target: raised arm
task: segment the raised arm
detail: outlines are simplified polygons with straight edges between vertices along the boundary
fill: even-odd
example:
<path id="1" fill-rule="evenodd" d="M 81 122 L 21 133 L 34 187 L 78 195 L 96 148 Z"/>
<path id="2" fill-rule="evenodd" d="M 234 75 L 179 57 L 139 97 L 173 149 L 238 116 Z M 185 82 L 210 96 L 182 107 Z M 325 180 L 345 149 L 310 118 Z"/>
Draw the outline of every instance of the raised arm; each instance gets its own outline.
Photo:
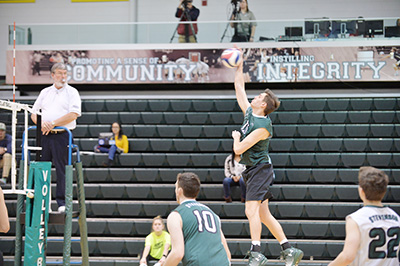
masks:
<path id="1" fill-rule="evenodd" d="M 235 73 L 235 79 L 234 83 L 237 101 L 243 113 L 245 113 L 248 108 L 250 104 L 248 100 L 247 95 L 245 91 L 245 85 L 243 73 L 243 59 L 242 59 Z M 243 53 L 241 57 L 243 58 Z"/>

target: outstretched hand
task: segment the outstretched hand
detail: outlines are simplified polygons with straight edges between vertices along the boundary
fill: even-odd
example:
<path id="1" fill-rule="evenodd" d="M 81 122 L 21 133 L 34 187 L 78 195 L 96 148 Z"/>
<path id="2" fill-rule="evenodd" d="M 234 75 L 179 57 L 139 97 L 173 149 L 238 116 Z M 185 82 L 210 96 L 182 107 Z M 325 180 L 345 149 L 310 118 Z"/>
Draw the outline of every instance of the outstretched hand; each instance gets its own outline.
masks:
<path id="1" fill-rule="evenodd" d="M 234 43 L 234 48 L 238 50 L 239 50 L 240 54 L 241 54 L 240 59 L 240 61 L 237 67 L 237 69 L 241 69 L 243 66 L 243 50 L 235 44 Z"/>

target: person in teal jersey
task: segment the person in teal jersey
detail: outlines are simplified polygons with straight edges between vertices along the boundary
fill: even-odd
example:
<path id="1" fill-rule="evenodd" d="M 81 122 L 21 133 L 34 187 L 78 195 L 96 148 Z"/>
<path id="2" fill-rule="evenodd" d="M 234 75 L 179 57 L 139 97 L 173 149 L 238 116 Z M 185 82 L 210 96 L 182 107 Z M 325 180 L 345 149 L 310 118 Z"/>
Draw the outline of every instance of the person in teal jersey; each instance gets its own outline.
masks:
<path id="1" fill-rule="evenodd" d="M 231 257 L 226 240 L 222 232 L 220 218 L 207 206 L 196 201 L 196 198 L 200 190 L 200 181 L 197 175 L 193 173 L 188 172 L 178 174 L 175 186 L 176 199 L 179 205 L 175 210 L 170 213 L 167 220 L 167 226 L 171 236 L 171 242 L 172 248 L 163 266 L 176 266 L 182 261 L 183 266 L 229 266 Z"/>
<path id="2" fill-rule="evenodd" d="M 269 114 L 276 110 L 279 106 L 280 102 L 278 98 L 271 90 L 267 89 L 249 102 L 245 89 L 245 84 L 243 74 L 243 59 L 235 71 L 235 79 L 234 83 L 235 87 L 237 101 L 244 115 L 244 121 L 240 132 L 235 130 L 232 134 L 234 145 L 234 152 L 241 155 L 240 163 L 246 165 L 246 169 L 242 174 L 246 184 L 246 195 L 245 212 L 249 222 L 252 245 L 248 253 L 249 259 L 248 265 L 253 266 L 263 266 L 267 264 L 267 259 L 261 252 L 261 241 L 262 223 L 265 224 L 273 235 L 279 242 L 282 248 L 281 257 L 286 263 L 286 266 L 290 266 L 297 265 L 303 256 L 303 252 L 301 250 L 294 248 L 290 245 L 280 224 L 271 214 L 268 206 L 269 200 L 273 197 L 270 188 L 274 181 L 275 176 L 273 170 L 271 160 L 268 153 L 269 142 L 273 135 L 272 124 Z"/>

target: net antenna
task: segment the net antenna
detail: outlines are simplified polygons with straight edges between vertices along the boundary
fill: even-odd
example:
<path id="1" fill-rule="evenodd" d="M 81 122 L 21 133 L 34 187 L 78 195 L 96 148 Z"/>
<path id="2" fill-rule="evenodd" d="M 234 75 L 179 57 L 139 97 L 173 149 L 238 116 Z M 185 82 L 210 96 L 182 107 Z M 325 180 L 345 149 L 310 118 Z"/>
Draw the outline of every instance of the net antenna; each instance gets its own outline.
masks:
<path id="1" fill-rule="evenodd" d="M 16 24 L 14 20 L 13 29 L 13 102 L 15 102 L 15 74 L 16 74 L 15 70 L 15 66 L 16 50 Z"/>
<path id="2" fill-rule="evenodd" d="M 15 85 L 16 69 L 15 65 L 16 57 L 16 24 L 14 21 L 13 28 L 13 102 L 2 100 L 0 100 L 0 109 L 4 109 L 12 111 L 12 126 L 11 130 L 12 134 L 12 151 L 11 174 L 11 190 L 3 190 L 4 194 L 21 194 L 26 195 L 29 197 L 33 197 L 34 190 L 27 189 L 28 173 L 27 169 L 28 163 L 27 157 L 24 161 L 24 179 L 23 190 L 16 189 L 16 180 L 17 182 L 16 173 L 16 140 L 17 112 L 23 110 L 25 115 L 25 122 L 24 124 L 25 132 L 23 140 L 24 146 L 23 154 L 27 155 L 29 150 L 37 150 L 39 151 L 43 148 L 39 147 L 29 147 L 28 144 L 28 111 L 33 114 L 33 110 L 28 104 L 15 103 Z"/>

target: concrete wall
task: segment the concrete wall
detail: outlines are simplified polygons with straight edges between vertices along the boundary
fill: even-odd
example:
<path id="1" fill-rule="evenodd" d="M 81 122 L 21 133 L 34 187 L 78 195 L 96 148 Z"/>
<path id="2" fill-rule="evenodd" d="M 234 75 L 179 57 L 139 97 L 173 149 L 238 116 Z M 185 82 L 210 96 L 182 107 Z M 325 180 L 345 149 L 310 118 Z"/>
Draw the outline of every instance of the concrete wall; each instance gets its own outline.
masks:
<path id="1" fill-rule="evenodd" d="M 0 4 L 0 76 L 4 76 L 6 71 L 6 52 L 8 45 L 8 27 L 14 20 L 17 24 L 30 23 L 92 23 L 115 22 L 178 22 L 174 15 L 179 0 L 132 0 L 125 2 L 74 3 L 69 0 L 36 0 L 36 3 L 22 4 Z M 367 18 L 390 17 L 399 16 L 400 4 L 399 0 L 323 0 L 284 0 L 280 1 L 264 0 L 249 0 L 249 6 L 258 20 L 276 20 L 314 18 L 323 17 L 338 18 L 363 16 Z M 223 21 L 227 19 L 230 13 L 231 2 L 227 0 L 206 0 L 207 5 L 202 7 L 202 0 L 194 0 L 194 5 L 200 9 L 199 21 Z M 59 30 L 52 34 L 58 34 L 64 30 L 61 26 Z M 172 35 L 160 29 L 160 34 Z M 61 36 L 67 40 L 70 36 Z M 110 36 L 104 36 L 105 40 Z"/>

